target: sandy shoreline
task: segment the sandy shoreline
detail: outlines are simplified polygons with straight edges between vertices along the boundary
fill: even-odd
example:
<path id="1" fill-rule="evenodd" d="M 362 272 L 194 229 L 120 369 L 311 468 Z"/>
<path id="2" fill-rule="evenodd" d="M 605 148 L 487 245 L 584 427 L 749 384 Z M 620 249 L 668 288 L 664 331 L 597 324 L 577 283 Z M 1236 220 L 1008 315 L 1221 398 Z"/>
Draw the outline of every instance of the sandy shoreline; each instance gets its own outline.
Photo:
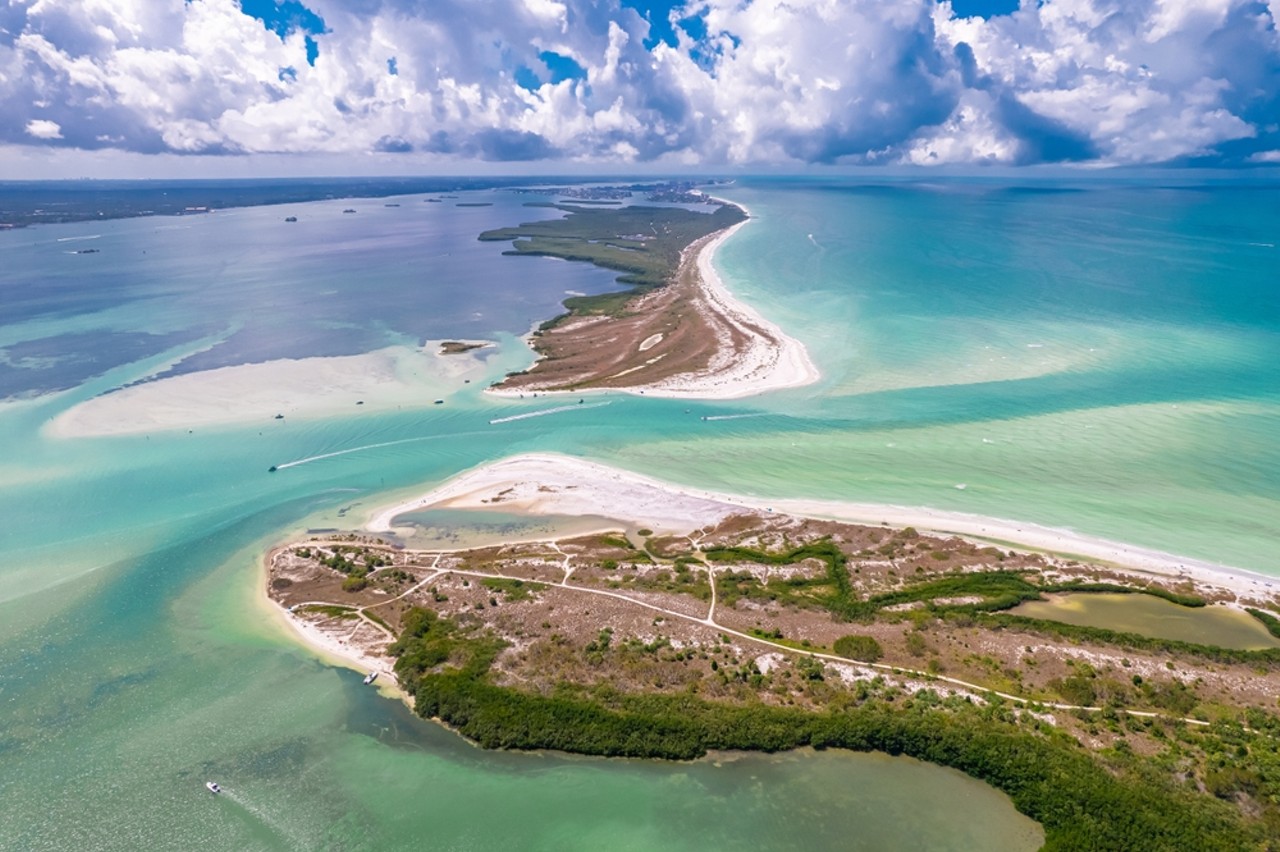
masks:
<path id="1" fill-rule="evenodd" d="M 913 526 L 923 531 L 953 535 L 1100 562 L 1140 577 L 1158 576 L 1192 581 L 1243 596 L 1271 595 L 1280 585 L 1279 579 L 1241 569 L 1031 523 L 916 507 L 801 499 L 768 500 L 680 486 L 587 460 L 547 452 L 514 456 L 461 473 L 419 497 L 378 511 L 370 517 L 364 529 L 374 533 L 392 531 L 395 516 L 431 506 L 470 509 L 497 508 L 537 515 L 592 513 L 607 514 L 622 523 L 640 524 L 666 533 L 686 533 L 745 509 L 897 527 Z"/>
<path id="2" fill-rule="evenodd" d="M 714 311 L 749 341 L 745 352 L 736 352 L 723 341 L 718 356 L 705 373 L 676 377 L 657 383 L 629 388 L 628 392 L 671 398 L 736 399 L 788 388 L 800 387 L 818 382 L 820 374 L 802 343 L 791 337 L 749 305 L 736 298 L 714 268 L 714 256 L 721 246 L 752 220 L 747 219 L 716 235 L 697 252 L 695 261 L 702 296 Z"/>
<path id="3" fill-rule="evenodd" d="M 295 640 L 327 662 L 356 671 L 363 675 L 375 670 L 380 674 L 375 685 L 382 694 L 395 697 L 412 706 L 411 698 L 399 687 L 393 672 L 394 660 L 388 657 L 370 655 L 362 648 L 334 637 L 313 624 L 287 610 L 271 598 L 267 591 L 266 564 L 274 555 L 275 549 L 263 561 L 258 584 L 258 602 Z"/>
<path id="4" fill-rule="evenodd" d="M 671 300 L 687 299 L 686 308 L 695 312 L 714 341 L 702 344 L 712 352 L 705 366 L 686 368 L 652 381 L 639 380 L 645 372 L 670 365 L 663 351 L 622 370 L 596 363 L 592 374 L 573 377 L 569 389 L 557 389 L 554 379 L 539 381 L 538 367 L 547 368 L 548 358 L 544 350 L 529 372 L 533 381 L 521 386 L 488 389 L 487 393 L 508 398 L 532 394 L 579 394 L 604 390 L 670 398 L 728 400 L 812 384 L 821 378 L 804 345 L 729 292 L 712 263 L 717 250 L 751 219 L 747 219 L 695 242 L 684 250 L 676 275 L 666 287 L 635 299 L 635 313 L 660 315 L 671 310 Z M 605 317 L 581 317 L 552 333 L 562 335 L 600 335 Z M 667 334 L 648 327 L 634 342 L 637 353 L 647 353 L 663 342 Z M 627 323 L 614 320 L 607 327 L 621 332 L 618 338 L 608 338 L 610 347 L 631 345 L 623 328 Z M 612 384 L 619 378 L 638 372 L 636 384 Z"/>

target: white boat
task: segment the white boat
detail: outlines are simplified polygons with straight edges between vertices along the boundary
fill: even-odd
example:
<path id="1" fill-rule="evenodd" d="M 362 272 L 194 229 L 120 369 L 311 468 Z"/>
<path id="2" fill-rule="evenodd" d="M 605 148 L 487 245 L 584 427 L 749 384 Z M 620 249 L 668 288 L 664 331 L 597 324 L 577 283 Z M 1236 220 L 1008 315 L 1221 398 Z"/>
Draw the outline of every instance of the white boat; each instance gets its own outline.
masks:
<path id="1" fill-rule="evenodd" d="M 214 794 L 222 793 L 222 789 L 218 783 L 213 781 L 208 781 L 205 785 L 208 790 Z"/>
<path id="2" fill-rule="evenodd" d="M 366 685 L 370 685 L 377 679 L 378 673 L 377 671 L 372 671 L 364 678 L 363 683 Z"/>

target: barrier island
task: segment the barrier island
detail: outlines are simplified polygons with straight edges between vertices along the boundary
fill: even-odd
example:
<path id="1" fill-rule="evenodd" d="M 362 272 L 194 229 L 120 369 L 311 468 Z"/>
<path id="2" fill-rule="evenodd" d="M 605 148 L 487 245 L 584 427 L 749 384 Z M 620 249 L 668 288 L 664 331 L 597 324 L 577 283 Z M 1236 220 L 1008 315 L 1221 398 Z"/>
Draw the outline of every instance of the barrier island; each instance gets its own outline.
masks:
<path id="1" fill-rule="evenodd" d="M 492 390 L 508 394 L 612 388 L 669 397 L 729 398 L 811 383 L 818 375 L 802 345 L 727 292 L 709 261 L 719 244 L 749 217 L 739 205 L 708 199 L 709 213 L 680 207 L 629 206 L 602 208 L 567 204 L 545 205 L 566 213 L 565 217 L 483 232 L 479 240 L 513 242 L 506 254 L 588 262 L 618 272 L 623 291 L 566 299 L 566 312 L 542 324 L 528 339 L 539 358 L 529 369 L 510 374 Z"/>
<path id="2" fill-rule="evenodd" d="M 807 746 L 903 754 L 963 771 L 1006 793 L 1017 808 L 1043 826 L 1046 849 L 1266 849 L 1280 833 L 1280 724 L 1274 708 L 1280 689 L 1280 600 L 1240 576 L 1166 573 L 1093 563 L 907 527 L 853 523 L 761 508 L 567 457 L 541 455 L 513 458 L 462 475 L 415 501 L 383 510 L 360 531 L 312 537 L 275 549 L 268 558 L 268 594 L 307 639 L 396 688 L 421 716 L 443 722 L 484 747 L 685 760 L 726 749 L 773 752 Z M 1247 617 L 1258 629 L 1233 647 L 1202 645 L 1166 636 L 1015 615 L 1025 602 L 1093 594 L 1150 598 L 1193 617 Z M 552 540 L 474 544 L 458 549 L 415 550 L 406 518 L 436 508 L 562 516 L 604 505 L 617 520 Z"/>

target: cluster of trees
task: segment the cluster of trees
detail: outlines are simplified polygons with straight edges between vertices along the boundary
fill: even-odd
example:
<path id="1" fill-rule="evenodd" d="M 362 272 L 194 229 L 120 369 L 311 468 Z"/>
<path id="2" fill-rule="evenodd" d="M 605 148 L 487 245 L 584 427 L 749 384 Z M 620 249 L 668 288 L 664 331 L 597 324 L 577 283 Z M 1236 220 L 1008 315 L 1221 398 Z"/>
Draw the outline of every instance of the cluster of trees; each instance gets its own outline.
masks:
<path id="1" fill-rule="evenodd" d="M 955 768 L 1007 792 L 1018 809 L 1044 825 L 1048 850 L 1235 850 L 1263 847 L 1263 827 L 1245 824 L 1229 804 L 1172 784 L 1166 776 L 1142 770 L 1141 762 L 1103 764 L 1066 735 L 1021 726 L 997 704 L 982 708 L 965 702 L 912 701 L 893 703 L 877 697 L 820 713 L 761 704 L 736 705 L 706 701 L 690 695 L 627 694 L 596 687 L 588 693 L 568 686 L 547 696 L 494 685 L 488 671 L 502 643 L 481 632 L 467 632 L 429 612 L 415 609 L 406 616 L 404 633 L 394 647 L 400 681 L 413 693 L 418 714 L 443 720 L 485 748 L 550 749 L 593 755 L 675 759 L 696 759 L 711 750 L 780 751 L 804 746 L 888 752 Z M 1236 783 L 1252 783 L 1256 773 L 1243 779 L 1224 770 L 1217 782 L 1224 791 Z"/>
<path id="2" fill-rule="evenodd" d="M 836 654 L 853 660 L 875 663 L 883 657 L 883 648 L 874 637 L 862 635 L 847 635 L 836 640 L 833 645 L 833 649 Z"/>
<path id="3" fill-rule="evenodd" d="M 342 586 L 345 592 L 358 592 L 367 587 L 369 574 L 374 570 L 385 565 L 391 564 L 389 559 L 381 553 L 365 548 L 353 548 L 335 547 L 330 556 L 317 556 L 317 562 L 347 576 Z M 308 549 L 305 553 L 300 550 L 298 555 L 308 558 L 312 552 Z"/>

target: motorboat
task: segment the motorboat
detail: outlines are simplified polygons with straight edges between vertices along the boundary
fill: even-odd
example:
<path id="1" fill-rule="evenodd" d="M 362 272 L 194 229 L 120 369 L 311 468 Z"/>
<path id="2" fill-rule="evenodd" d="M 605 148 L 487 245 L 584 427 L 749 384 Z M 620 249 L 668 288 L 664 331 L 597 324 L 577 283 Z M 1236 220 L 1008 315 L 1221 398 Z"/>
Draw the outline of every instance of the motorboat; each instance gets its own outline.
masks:
<path id="1" fill-rule="evenodd" d="M 218 794 L 222 792 L 222 789 L 218 783 L 214 781 L 208 781 L 205 785 L 210 792 L 214 794 Z"/>
<path id="2" fill-rule="evenodd" d="M 377 678 L 378 674 L 377 671 L 371 671 L 363 680 L 363 685 L 372 685 Z"/>

